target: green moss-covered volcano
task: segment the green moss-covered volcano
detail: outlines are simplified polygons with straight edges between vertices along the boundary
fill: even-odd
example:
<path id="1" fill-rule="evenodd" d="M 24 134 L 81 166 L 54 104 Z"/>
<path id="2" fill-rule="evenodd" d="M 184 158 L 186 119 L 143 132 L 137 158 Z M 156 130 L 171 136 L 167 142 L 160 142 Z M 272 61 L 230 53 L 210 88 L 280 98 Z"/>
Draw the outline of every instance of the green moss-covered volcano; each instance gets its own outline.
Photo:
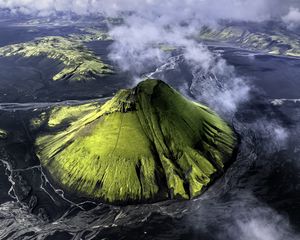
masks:
<path id="1" fill-rule="evenodd" d="M 162 81 L 154 80 L 146 80 L 131 90 L 120 90 L 115 97 L 100 107 L 91 109 L 69 123 L 65 129 L 58 126 L 49 126 L 49 133 L 39 136 L 36 141 L 37 152 L 42 164 L 49 172 L 54 180 L 65 188 L 84 196 L 109 202 L 148 201 L 160 200 L 175 197 L 188 199 L 199 195 L 212 180 L 217 173 L 221 173 L 225 163 L 232 155 L 235 144 L 235 138 L 231 128 L 213 112 L 206 107 L 188 100 Z"/>

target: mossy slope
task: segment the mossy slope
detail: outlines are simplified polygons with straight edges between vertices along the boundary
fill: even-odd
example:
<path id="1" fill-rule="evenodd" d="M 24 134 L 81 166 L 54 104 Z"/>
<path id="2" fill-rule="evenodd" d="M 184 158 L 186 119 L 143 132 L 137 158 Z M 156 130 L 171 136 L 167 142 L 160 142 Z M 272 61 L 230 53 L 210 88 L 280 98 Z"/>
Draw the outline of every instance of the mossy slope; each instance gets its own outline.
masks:
<path id="1" fill-rule="evenodd" d="M 113 73 L 112 67 L 109 65 L 104 63 L 101 58 L 98 57 L 86 48 L 82 42 L 85 41 L 92 40 L 94 36 L 96 40 L 101 38 L 100 33 L 97 35 L 76 35 L 68 37 L 54 36 L 39 38 L 34 41 L 11 45 L 0 48 L 0 56 L 10 57 L 11 56 L 21 56 L 26 58 L 33 57 L 44 56 L 50 59 L 61 61 L 64 65 L 61 71 L 54 76 L 53 77 L 53 81 L 65 80 L 72 81 L 79 81 L 94 80 L 98 77 L 102 77 Z"/>
<path id="2" fill-rule="evenodd" d="M 49 125 L 49 133 L 39 136 L 36 141 L 37 152 L 42 164 L 50 173 L 55 180 L 66 188 L 81 195 L 110 202 L 123 202 L 167 199 L 169 197 L 175 197 L 188 199 L 199 195 L 212 180 L 216 173 L 221 172 L 225 161 L 231 157 L 235 143 L 235 137 L 229 126 L 214 113 L 206 107 L 188 100 L 166 84 L 157 80 L 146 80 L 131 90 L 120 90 L 115 97 L 96 110 L 84 114 L 72 122 L 65 129 L 53 130 Z"/>

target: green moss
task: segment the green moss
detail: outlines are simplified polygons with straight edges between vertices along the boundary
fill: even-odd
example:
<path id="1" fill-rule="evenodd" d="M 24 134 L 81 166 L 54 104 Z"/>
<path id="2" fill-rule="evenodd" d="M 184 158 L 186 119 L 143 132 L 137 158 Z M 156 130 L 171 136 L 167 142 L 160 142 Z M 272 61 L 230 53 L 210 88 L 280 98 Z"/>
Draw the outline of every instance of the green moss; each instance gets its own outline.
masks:
<path id="1" fill-rule="evenodd" d="M 85 113 L 83 105 L 70 111 L 64 111 L 63 115 L 54 110 L 50 116 L 51 121 L 56 127 L 76 111 L 77 117 L 65 128 L 53 132 L 49 127 L 49 132 L 40 135 L 36 141 L 36 150 L 43 166 L 48 170 L 55 180 L 66 188 L 81 195 L 110 202 L 118 202 L 168 199 L 168 197 L 186 198 L 192 198 L 199 195 L 211 182 L 215 173 L 220 173 L 225 161 L 231 157 L 235 143 L 235 138 L 231 128 L 213 112 L 206 107 L 188 100 L 166 84 L 157 80 L 146 80 L 131 90 L 120 90 L 115 97 L 100 107 Z"/>
<path id="2" fill-rule="evenodd" d="M 0 139 L 6 139 L 8 135 L 7 131 L 3 129 L 0 129 Z"/>
<path id="3" fill-rule="evenodd" d="M 45 56 L 51 59 L 60 61 L 64 64 L 64 68 L 52 78 L 55 81 L 66 79 L 70 81 L 78 81 L 93 80 L 100 76 L 104 76 L 113 73 L 112 67 L 102 62 L 102 60 L 91 52 L 81 43 L 80 39 L 55 36 L 49 37 L 39 38 L 34 41 L 30 42 L 12 45 L 0 48 L 0 56 L 12 56 L 19 55 L 25 57 L 30 57 Z"/>
<path id="4" fill-rule="evenodd" d="M 100 103 L 89 103 L 87 104 L 78 105 L 72 106 L 61 106 L 55 107 L 51 110 L 50 115 L 48 121 L 48 126 L 51 127 L 55 127 L 61 125 L 62 123 L 66 123 L 78 118 L 91 112 L 95 110 L 100 107 Z"/>
<path id="5" fill-rule="evenodd" d="M 81 34 L 70 34 L 69 37 L 73 40 L 74 40 L 82 42 L 102 41 L 112 40 L 112 38 L 106 33 L 98 29 L 94 28 L 84 28 L 80 30 L 85 33 Z"/>

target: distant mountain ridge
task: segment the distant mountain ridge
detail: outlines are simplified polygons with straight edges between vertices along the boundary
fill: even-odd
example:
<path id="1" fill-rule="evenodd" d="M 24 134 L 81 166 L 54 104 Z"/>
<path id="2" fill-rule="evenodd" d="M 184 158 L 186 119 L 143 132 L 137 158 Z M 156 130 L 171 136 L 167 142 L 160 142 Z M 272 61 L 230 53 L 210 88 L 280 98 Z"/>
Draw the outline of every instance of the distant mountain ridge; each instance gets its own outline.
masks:
<path id="1" fill-rule="evenodd" d="M 225 22 L 218 26 L 214 28 L 210 27 L 203 27 L 201 31 L 198 36 L 199 40 L 206 41 L 212 41 L 229 43 L 251 50 L 255 50 L 262 51 L 269 54 L 276 55 L 282 55 L 287 56 L 300 57 L 300 36 L 297 32 L 297 29 L 293 30 L 289 29 L 283 24 L 280 22 L 247 23 L 231 23 Z"/>

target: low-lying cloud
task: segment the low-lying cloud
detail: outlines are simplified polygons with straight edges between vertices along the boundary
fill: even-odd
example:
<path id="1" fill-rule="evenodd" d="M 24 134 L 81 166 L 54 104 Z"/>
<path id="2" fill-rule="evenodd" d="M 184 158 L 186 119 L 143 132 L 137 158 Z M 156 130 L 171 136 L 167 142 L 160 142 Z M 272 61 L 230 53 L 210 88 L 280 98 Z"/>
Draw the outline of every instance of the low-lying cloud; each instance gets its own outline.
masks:
<path id="1" fill-rule="evenodd" d="M 299 234 L 294 231 L 293 227 L 290 223 L 288 218 L 282 215 L 255 197 L 251 192 L 244 190 L 233 193 L 233 191 L 224 198 L 209 199 L 209 201 L 204 200 L 199 202 L 199 207 L 196 211 L 194 208 L 187 218 L 188 223 L 194 231 L 194 236 L 190 239 L 207 239 L 203 235 L 210 239 L 222 240 L 226 239 L 235 240 L 295 240 L 299 239 Z"/>
<path id="2" fill-rule="evenodd" d="M 231 239 L 248 240 L 280 240 L 284 239 L 289 240 L 296 240 L 300 236 L 295 233 L 290 225 L 288 220 L 270 208 L 265 206 L 259 206 L 254 208 L 250 209 L 246 212 L 246 209 L 236 216 L 235 223 L 232 228 L 231 227 L 227 235 L 231 235 Z"/>
<path id="3" fill-rule="evenodd" d="M 193 81 L 190 90 L 191 94 L 199 101 L 204 102 L 220 114 L 224 116 L 231 116 L 237 109 L 240 104 L 247 101 L 250 96 L 250 85 L 246 81 L 246 79 L 237 76 L 235 72 L 233 67 L 228 65 L 223 59 L 218 59 L 217 63 L 213 65 L 210 74 L 202 75 L 204 74 L 199 74 L 197 70 L 193 72 Z"/>
<path id="4" fill-rule="evenodd" d="M 109 57 L 124 71 L 128 71 L 134 75 L 134 78 L 140 80 L 144 76 L 160 78 L 172 84 L 172 79 L 165 78 L 161 73 L 169 68 L 173 65 L 178 69 L 180 66 L 179 61 L 183 61 L 188 67 L 193 78 L 190 84 L 185 83 L 184 90 L 188 90 L 192 92 L 193 97 L 200 101 L 204 101 L 219 112 L 234 112 L 240 103 L 248 99 L 249 87 L 242 78 L 237 77 L 233 67 L 228 65 L 221 57 L 213 53 L 195 38 L 204 24 L 216 24 L 216 17 L 218 13 L 214 12 L 210 17 L 208 13 L 215 7 L 218 8 L 215 1 L 211 1 L 209 6 L 206 1 L 173 1 L 164 5 L 160 2 L 154 0 L 137 7 L 134 12 L 124 18 L 124 25 L 111 28 L 110 33 L 114 40 Z M 243 4 L 238 1 L 230 1 L 230 3 L 239 8 L 245 5 L 251 7 L 264 7 L 260 4 L 256 5 L 249 1 L 244 1 Z M 228 16 L 226 16 L 226 7 L 220 12 L 218 17 L 223 18 L 229 17 L 229 8 L 228 11 Z M 177 49 L 176 57 L 169 51 L 164 49 Z M 233 13 L 230 17 L 235 18 L 243 17 L 238 15 Z M 202 14 L 203 9 L 207 9 L 209 11 Z M 249 19 L 255 16 L 248 15 Z"/>
<path id="5" fill-rule="evenodd" d="M 123 18 L 124 24 L 117 26 L 110 26 L 109 32 L 115 42 L 111 45 L 109 57 L 120 69 L 131 73 L 134 79 L 140 79 L 155 69 L 165 64 L 172 56 L 171 52 L 164 49 L 173 48 L 179 50 L 192 72 L 193 77 L 192 86 L 188 86 L 193 92 L 194 97 L 200 101 L 205 101 L 215 109 L 221 111 L 235 111 L 239 104 L 248 98 L 249 88 L 245 81 L 234 73 L 234 69 L 225 62 L 221 57 L 217 56 L 196 40 L 202 26 L 209 24 L 216 25 L 219 20 L 246 21 L 265 21 L 276 17 L 280 19 L 286 15 L 284 21 L 296 20 L 295 13 L 288 13 L 291 6 L 296 7 L 300 4 L 292 0 L 283 1 L 277 0 L 172 0 L 168 1 L 154 0 L 141 1 L 137 0 L 58 0 L 0 0 L 0 8 L 8 9 L 13 13 L 31 14 L 41 16 L 54 15 L 58 13 L 73 13 L 83 15 L 100 14 L 108 16 L 118 16 Z"/>
<path id="6" fill-rule="evenodd" d="M 286 23 L 289 28 L 293 29 L 300 26 L 300 12 L 299 8 L 291 7 L 289 10 L 288 14 L 282 17 L 282 20 Z"/>
<path id="7" fill-rule="evenodd" d="M 180 20 L 185 19 L 188 15 L 191 19 L 198 18 L 209 20 L 222 19 L 226 19 L 250 21 L 257 21 L 266 20 L 276 15 L 286 13 L 291 6 L 298 7 L 300 3 L 295 0 L 279 1 L 281 0 L 194 0 L 173 0 L 169 1 L 149 0 L 146 1 L 134 0 L 54 0 L 0 0 L 0 8 L 5 8 L 10 10 L 15 13 L 32 14 L 46 15 L 53 14 L 57 12 L 70 12 L 78 14 L 105 13 L 111 15 L 126 11 L 130 11 L 143 12 L 147 14 L 151 13 L 167 20 L 171 15 L 176 16 Z"/>

